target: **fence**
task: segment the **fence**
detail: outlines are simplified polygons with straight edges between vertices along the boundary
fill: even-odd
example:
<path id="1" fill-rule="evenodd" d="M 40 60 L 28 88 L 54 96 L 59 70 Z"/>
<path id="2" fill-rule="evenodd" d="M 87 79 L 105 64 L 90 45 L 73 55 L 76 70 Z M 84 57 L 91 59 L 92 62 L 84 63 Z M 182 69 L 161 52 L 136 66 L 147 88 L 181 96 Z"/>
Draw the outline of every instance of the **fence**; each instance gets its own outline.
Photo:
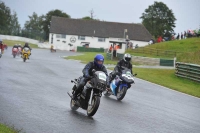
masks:
<path id="1" fill-rule="evenodd" d="M 186 63 L 176 62 L 176 68 L 175 75 L 181 77 L 185 78 L 199 82 L 200 82 L 200 65 L 190 64 Z"/>
<path id="2" fill-rule="evenodd" d="M 132 51 L 134 53 L 139 53 L 151 55 L 158 56 L 172 57 L 176 57 L 178 53 L 182 53 L 181 52 L 173 51 L 166 51 L 158 49 L 149 48 L 143 47 L 139 48 L 137 48 Z"/>
<path id="3" fill-rule="evenodd" d="M 90 48 L 82 47 L 78 46 L 77 48 L 77 52 L 104 52 L 104 48 Z"/>
<path id="4" fill-rule="evenodd" d="M 108 60 L 112 60 L 112 53 L 107 53 L 106 56 L 107 61 Z"/>
<path id="5" fill-rule="evenodd" d="M 124 54 L 117 53 L 117 57 L 119 60 L 123 59 Z"/>

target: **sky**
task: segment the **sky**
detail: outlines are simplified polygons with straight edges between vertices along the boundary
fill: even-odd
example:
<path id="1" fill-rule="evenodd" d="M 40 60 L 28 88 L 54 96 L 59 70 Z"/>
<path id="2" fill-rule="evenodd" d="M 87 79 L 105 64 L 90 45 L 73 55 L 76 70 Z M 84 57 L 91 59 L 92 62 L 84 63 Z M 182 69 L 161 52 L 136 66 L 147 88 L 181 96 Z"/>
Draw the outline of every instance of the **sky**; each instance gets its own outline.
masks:
<path id="1" fill-rule="evenodd" d="M 142 14 L 148 6 L 153 4 L 155 0 L 98 0 L 0 0 L 4 1 L 7 6 L 10 7 L 11 11 L 16 11 L 18 16 L 19 24 L 20 22 L 21 27 L 24 27 L 24 23 L 28 20 L 28 16 L 32 15 L 34 11 L 39 15 L 45 14 L 51 10 L 57 9 L 61 10 L 71 16 L 71 18 L 81 18 L 85 16 L 90 16 L 90 12 L 93 8 L 94 12 L 94 18 L 102 20 L 114 22 L 133 23 L 141 23 L 142 20 L 140 18 Z M 191 29 L 195 29 L 200 28 L 200 0 L 161 0 L 157 2 L 162 2 L 166 4 L 168 8 L 172 10 L 176 18 L 176 28 L 174 29 L 175 33 L 180 33 L 186 30 Z"/>

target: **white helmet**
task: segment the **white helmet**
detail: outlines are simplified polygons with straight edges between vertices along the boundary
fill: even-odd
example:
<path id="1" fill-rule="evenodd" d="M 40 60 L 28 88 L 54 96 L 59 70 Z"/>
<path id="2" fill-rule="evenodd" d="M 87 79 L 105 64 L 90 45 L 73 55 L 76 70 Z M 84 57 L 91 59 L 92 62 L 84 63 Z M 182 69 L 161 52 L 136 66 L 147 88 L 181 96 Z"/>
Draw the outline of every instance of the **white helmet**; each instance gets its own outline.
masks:
<path id="1" fill-rule="evenodd" d="M 131 55 L 127 53 L 126 55 L 125 53 L 123 58 L 125 62 L 130 62 L 131 60 Z"/>

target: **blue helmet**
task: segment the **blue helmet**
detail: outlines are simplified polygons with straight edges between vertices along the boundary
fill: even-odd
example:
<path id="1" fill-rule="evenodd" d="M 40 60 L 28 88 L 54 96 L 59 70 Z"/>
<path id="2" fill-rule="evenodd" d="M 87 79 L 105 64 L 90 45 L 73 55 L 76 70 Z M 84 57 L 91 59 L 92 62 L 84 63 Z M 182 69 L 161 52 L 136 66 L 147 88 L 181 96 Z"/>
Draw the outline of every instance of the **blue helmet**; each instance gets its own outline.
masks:
<path id="1" fill-rule="evenodd" d="M 104 60 L 104 56 L 100 54 L 97 54 L 94 59 L 94 63 L 97 67 L 101 68 L 103 65 Z M 102 63 L 103 64 L 99 64 L 98 61 L 101 61 Z"/>

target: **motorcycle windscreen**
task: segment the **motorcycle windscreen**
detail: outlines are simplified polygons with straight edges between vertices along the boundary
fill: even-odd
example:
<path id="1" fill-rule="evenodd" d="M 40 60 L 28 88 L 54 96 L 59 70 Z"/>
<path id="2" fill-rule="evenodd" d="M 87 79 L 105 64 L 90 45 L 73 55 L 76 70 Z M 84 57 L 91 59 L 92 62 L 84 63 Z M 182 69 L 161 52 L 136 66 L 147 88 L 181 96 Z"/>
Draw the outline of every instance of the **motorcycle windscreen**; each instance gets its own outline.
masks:
<path id="1" fill-rule="evenodd" d="M 29 48 L 26 47 L 25 49 L 24 47 L 24 51 L 27 52 L 29 51 Z"/>
<path id="2" fill-rule="evenodd" d="M 120 78 L 127 83 L 131 83 L 129 84 L 134 83 L 134 79 L 132 74 L 131 74 L 130 70 L 124 70 L 122 73 L 121 77 Z"/>
<path id="3" fill-rule="evenodd" d="M 94 87 L 100 90 L 104 90 L 106 86 L 106 83 L 107 77 L 105 73 L 101 71 L 96 71 L 95 74 L 96 75 L 94 79 L 93 77 L 93 84 L 94 82 L 93 87 Z"/>

